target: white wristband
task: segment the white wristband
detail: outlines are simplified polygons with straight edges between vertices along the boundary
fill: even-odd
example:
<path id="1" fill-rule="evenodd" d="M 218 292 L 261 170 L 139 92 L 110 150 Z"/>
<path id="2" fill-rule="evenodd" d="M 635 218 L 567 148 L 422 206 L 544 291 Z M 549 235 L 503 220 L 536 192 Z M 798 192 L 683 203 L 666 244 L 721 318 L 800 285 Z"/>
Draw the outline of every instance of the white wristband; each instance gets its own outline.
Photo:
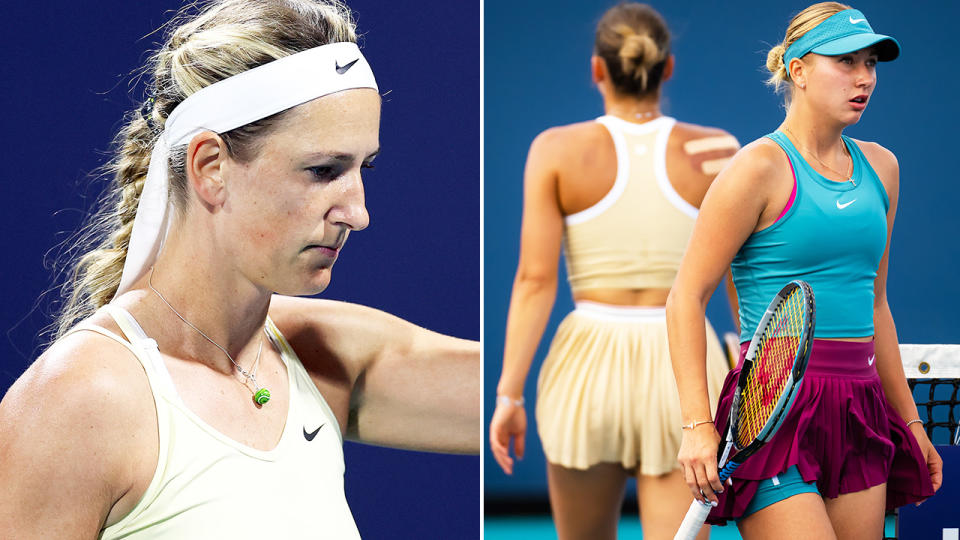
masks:
<path id="1" fill-rule="evenodd" d="M 503 405 L 511 405 L 515 407 L 524 407 L 525 401 L 522 396 L 518 399 L 514 399 L 508 396 L 504 395 L 498 395 L 496 402 L 498 406 Z"/>

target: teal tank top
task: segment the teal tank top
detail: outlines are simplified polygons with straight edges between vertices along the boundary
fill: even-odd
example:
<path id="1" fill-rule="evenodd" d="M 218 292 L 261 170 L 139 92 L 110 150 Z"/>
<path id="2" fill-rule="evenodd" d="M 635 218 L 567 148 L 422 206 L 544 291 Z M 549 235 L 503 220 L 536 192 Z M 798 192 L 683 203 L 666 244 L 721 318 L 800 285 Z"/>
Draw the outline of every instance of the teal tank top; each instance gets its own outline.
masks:
<path id="1" fill-rule="evenodd" d="M 753 233 L 742 246 L 732 262 L 732 274 L 739 298 L 740 342 L 750 340 L 764 311 L 776 293 L 792 279 L 806 280 L 813 288 L 816 304 L 815 338 L 827 338 L 872 336 L 874 332 L 873 319 L 874 281 L 886 245 L 888 196 L 876 173 L 854 141 L 846 136 L 841 137 L 853 159 L 853 183 L 832 181 L 822 176 L 808 164 L 785 135 L 779 131 L 766 136 L 778 144 L 788 156 L 795 178 L 795 196 L 786 213 L 766 229 Z"/>

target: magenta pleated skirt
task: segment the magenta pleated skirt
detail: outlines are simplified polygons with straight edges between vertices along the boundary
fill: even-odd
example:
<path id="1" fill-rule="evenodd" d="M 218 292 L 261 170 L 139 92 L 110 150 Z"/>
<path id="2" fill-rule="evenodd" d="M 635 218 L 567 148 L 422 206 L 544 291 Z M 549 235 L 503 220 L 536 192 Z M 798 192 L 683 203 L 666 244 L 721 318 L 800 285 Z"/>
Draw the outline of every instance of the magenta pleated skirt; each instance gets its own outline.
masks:
<path id="1" fill-rule="evenodd" d="M 914 437 L 896 411 L 886 400 L 876 368 L 873 342 L 851 342 L 814 340 L 810 360 L 798 395 L 787 417 L 774 438 L 734 472 L 732 486 L 719 495 L 719 505 L 709 514 L 708 523 L 719 524 L 741 517 L 756 492 L 759 481 L 770 478 L 796 464 L 805 482 L 815 482 L 821 495 L 832 498 L 886 483 L 887 510 L 933 496 L 933 490 L 923 455 Z M 732 397 L 748 343 L 741 345 L 740 364 L 727 375 L 716 414 L 718 432 L 723 436 L 728 423 Z"/>

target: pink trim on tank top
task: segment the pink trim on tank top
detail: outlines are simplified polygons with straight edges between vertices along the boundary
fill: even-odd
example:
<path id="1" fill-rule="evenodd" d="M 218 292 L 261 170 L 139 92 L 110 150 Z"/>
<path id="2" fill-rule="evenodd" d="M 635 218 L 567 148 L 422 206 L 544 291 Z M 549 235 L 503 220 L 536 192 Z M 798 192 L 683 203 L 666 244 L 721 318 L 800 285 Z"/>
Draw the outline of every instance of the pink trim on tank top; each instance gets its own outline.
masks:
<path id="1" fill-rule="evenodd" d="M 791 160 L 788 159 L 793 177 L 794 182 L 791 194 L 789 199 L 785 207 L 781 213 L 777 218 L 774 223 L 780 220 L 790 209 L 795 200 L 797 189 L 797 177 Z"/>

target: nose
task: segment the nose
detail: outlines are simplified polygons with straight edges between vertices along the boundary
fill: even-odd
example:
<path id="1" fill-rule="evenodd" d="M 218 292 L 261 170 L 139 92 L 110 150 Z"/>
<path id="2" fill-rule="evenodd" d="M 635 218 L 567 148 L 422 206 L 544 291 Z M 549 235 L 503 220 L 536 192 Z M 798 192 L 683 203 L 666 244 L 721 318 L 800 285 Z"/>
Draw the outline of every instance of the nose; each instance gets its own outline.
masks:
<path id="1" fill-rule="evenodd" d="M 351 230 L 363 230 L 369 225 L 369 215 L 365 206 L 365 194 L 360 172 L 357 170 L 341 177 L 341 190 L 338 194 L 338 199 L 328 213 L 328 219 Z"/>
<path id="2" fill-rule="evenodd" d="M 861 63 L 857 72 L 857 86 L 868 89 L 872 88 L 876 83 L 876 72 L 874 67 L 870 66 L 865 63 Z"/>

